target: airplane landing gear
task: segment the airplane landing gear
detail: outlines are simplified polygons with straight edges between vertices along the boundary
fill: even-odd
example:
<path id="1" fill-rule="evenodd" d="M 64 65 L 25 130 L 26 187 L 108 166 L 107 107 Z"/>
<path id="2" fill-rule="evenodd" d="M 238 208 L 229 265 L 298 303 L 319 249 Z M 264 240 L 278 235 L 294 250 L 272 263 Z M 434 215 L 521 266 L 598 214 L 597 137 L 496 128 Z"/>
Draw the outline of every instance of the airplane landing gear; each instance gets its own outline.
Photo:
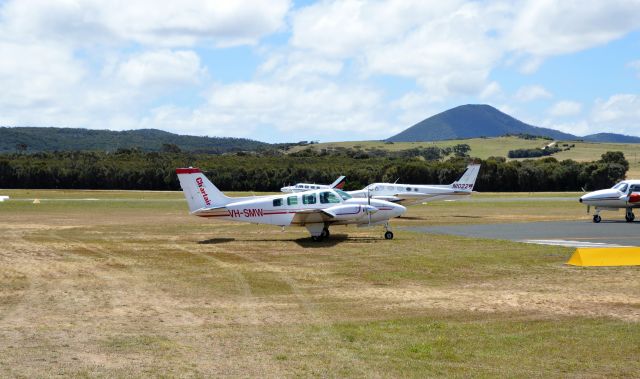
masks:
<path id="1" fill-rule="evenodd" d="M 626 221 L 629 222 L 633 222 L 635 218 L 635 216 L 632 210 L 631 209 L 627 209 L 625 216 Z"/>
<path id="2" fill-rule="evenodd" d="M 386 223 L 384 224 L 385 232 L 384 237 L 386 240 L 390 240 L 393 239 L 394 235 L 392 231 L 391 232 L 391 228 L 388 223 Z"/>
<path id="3" fill-rule="evenodd" d="M 596 223 L 600 223 L 601 221 L 601 216 L 600 216 L 597 214 L 593 216 L 593 222 Z"/>
<path id="4" fill-rule="evenodd" d="M 324 238 L 328 238 L 330 235 L 330 233 L 328 227 L 325 227 L 322 231 L 320 237 L 324 239 Z"/>

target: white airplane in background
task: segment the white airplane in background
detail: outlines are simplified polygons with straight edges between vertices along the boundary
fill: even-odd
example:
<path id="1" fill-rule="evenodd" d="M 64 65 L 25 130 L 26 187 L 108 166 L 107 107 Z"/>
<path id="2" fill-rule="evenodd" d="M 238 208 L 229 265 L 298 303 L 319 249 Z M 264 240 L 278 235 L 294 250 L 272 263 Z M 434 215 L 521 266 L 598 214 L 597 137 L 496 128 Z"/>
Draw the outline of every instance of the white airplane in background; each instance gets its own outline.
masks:
<path id="1" fill-rule="evenodd" d="M 9 196 L 0 196 L 0 202 L 2 202 L 9 199 Z"/>
<path id="2" fill-rule="evenodd" d="M 383 200 L 395 203 L 400 203 L 409 205 L 431 201 L 462 198 L 460 196 L 467 196 L 472 193 L 480 168 L 480 164 L 473 164 L 468 166 L 461 178 L 449 185 L 423 185 L 388 183 L 373 183 L 361 190 L 347 192 L 355 198 L 365 198 L 369 196 L 374 199 Z"/>
<path id="3" fill-rule="evenodd" d="M 332 188 L 343 189 L 345 182 L 345 176 L 341 176 L 335 181 L 329 185 L 324 185 L 304 183 L 300 183 L 290 186 L 286 186 L 281 188 L 281 192 L 290 193 L 294 193 L 307 191 L 315 189 L 328 189 Z"/>
<path id="4" fill-rule="evenodd" d="M 176 172 L 190 209 L 191 214 L 201 217 L 222 219 L 260 224 L 270 224 L 284 227 L 290 225 L 306 227 L 315 242 L 329 236 L 329 226 L 353 224 L 360 226 L 384 225 L 385 230 L 384 239 L 393 239 L 393 233 L 389 226 L 389 219 L 403 215 L 406 207 L 381 200 L 369 199 L 355 199 L 339 189 L 327 189 L 311 190 L 300 194 L 241 197 L 228 197 L 215 187 L 198 168 L 178 168 Z"/>
<path id="5" fill-rule="evenodd" d="M 595 206 L 595 213 L 593 217 L 593 222 L 597 223 L 601 222 L 600 211 L 617 211 L 622 208 L 626 209 L 625 218 L 627 222 L 633 222 L 635 218 L 633 208 L 640 208 L 640 180 L 626 180 L 620 182 L 611 188 L 592 192 L 584 195 L 579 200 L 580 203 L 587 205 L 587 212 L 589 212 L 591 206 Z"/>

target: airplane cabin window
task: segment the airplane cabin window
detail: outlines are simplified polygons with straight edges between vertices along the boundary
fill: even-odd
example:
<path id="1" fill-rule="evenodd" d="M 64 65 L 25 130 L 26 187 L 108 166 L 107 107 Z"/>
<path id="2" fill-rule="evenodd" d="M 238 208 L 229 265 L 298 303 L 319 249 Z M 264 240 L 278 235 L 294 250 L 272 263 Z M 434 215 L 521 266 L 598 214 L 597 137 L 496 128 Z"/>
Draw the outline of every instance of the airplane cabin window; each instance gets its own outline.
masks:
<path id="1" fill-rule="evenodd" d="M 298 203 L 298 197 L 296 196 L 291 196 L 287 198 L 287 205 L 297 205 Z"/>
<path id="2" fill-rule="evenodd" d="M 274 199 L 273 202 L 273 206 L 282 206 L 283 202 L 283 199 L 281 198 L 277 199 Z"/>
<path id="3" fill-rule="evenodd" d="M 314 204 L 317 202 L 316 198 L 316 194 L 307 194 L 309 195 L 304 195 L 302 196 L 303 204 Z"/>
<path id="4" fill-rule="evenodd" d="M 305 185 L 304 188 L 309 188 L 309 186 L 307 185 Z"/>
<path id="5" fill-rule="evenodd" d="M 406 191 L 411 191 L 411 189 L 412 188 L 408 187 L 407 186 Z"/>
<path id="6" fill-rule="evenodd" d="M 393 186 L 387 186 L 388 191 L 389 190 L 393 190 Z"/>
<path id="7" fill-rule="evenodd" d="M 640 185 L 631 185 L 629 193 L 638 192 L 640 192 Z"/>

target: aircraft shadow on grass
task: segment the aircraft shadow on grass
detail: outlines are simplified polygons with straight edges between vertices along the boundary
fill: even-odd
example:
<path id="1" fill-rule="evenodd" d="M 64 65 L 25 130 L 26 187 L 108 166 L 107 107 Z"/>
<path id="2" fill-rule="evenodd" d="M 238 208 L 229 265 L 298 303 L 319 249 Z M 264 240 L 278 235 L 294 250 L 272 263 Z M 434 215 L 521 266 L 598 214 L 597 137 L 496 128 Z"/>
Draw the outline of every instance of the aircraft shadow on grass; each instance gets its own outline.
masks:
<path id="1" fill-rule="evenodd" d="M 233 242 L 241 242 L 245 243 L 250 242 L 294 242 L 302 247 L 309 248 L 319 248 L 335 246 L 335 245 L 347 243 L 372 243 L 384 241 L 382 238 L 372 237 L 359 237 L 349 236 L 345 234 L 337 234 L 318 242 L 314 241 L 309 237 L 293 239 L 247 239 L 225 238 L 214 238 L 196 242 L 199 244 L 221 244 Z"/>

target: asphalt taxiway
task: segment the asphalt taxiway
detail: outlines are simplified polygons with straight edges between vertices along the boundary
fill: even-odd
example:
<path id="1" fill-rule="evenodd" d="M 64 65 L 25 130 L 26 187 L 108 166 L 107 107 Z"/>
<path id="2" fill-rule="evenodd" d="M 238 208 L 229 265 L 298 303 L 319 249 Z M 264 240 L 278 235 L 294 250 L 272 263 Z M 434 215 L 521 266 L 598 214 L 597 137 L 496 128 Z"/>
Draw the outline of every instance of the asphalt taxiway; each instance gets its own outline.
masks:
<path id="1" fill-rule="evenodd" d="M 506 240 L 529 243 L 578 247 L 633 246 L 640 246 L 640 222 L 628 223 L 624 221 L 609 221 L 603 220 L 599 225 L 583 219 L 583 221 L 531 222 L 523 223 L 463 225 L 419 227 L 405 227 L 401 229 L 432 234 L 444 234 L 476 238 Z"/>

